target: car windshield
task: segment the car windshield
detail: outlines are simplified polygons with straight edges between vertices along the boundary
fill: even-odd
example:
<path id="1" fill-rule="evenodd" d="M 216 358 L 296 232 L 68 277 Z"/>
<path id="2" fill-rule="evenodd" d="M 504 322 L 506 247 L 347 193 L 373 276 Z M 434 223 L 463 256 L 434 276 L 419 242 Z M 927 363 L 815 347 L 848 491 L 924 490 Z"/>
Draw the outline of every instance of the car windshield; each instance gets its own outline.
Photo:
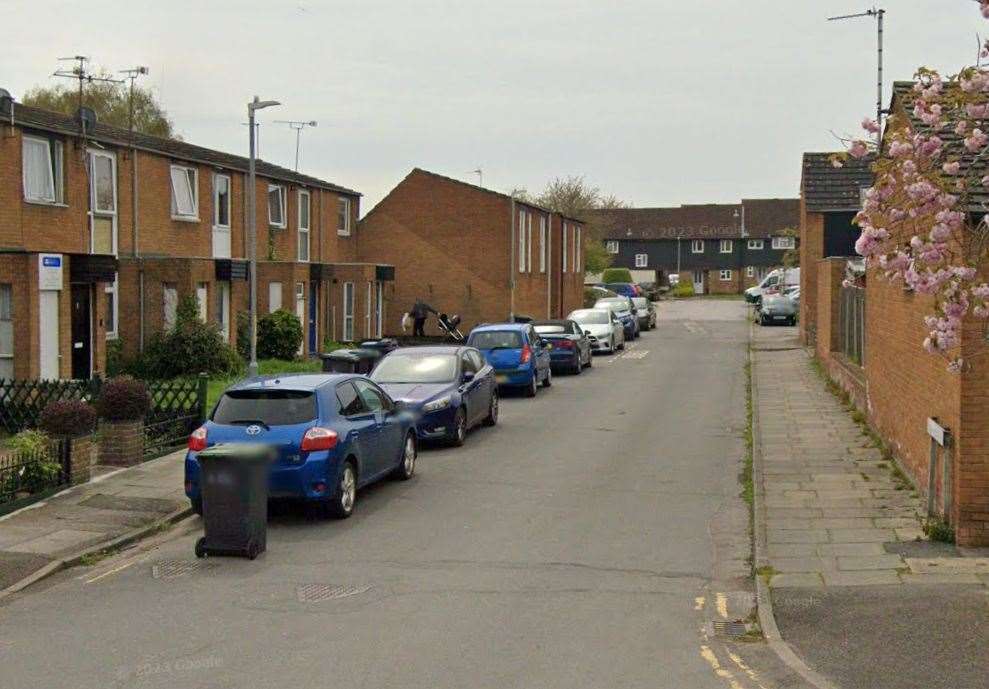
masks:
<path id="1" fill-rule="evenodd" d="M 522 338 L 520 332 L 509 330 L 492 330 L 472 333 L 469 339 L 469 344 L 474 347 L 484 350 L 499 349 L 520 349 L 523 345 Z"/>
<path id="2" fill-rule="evenodd" d="M 588 310 L 578 311 L 571 314 L 570 318 L 580 324 L 609 324 L 609 314 L 605 311 L 596 309 L 594 310 Z"/>
<path id="3" fill-rule="evenodd" d="M 214 423 L 228 425 L 249 425 L 256 424 L 268 426 L 291 425 L 309 422 L 317 418 L 316 397 L 312 391 L 279 390 L 229 390 L 222 395 L 211 418 Z"/>
<path id="4" fill-rule="evenodd" d="M 557 334 L 566 333 L 567 331 L 565 327 L 561 325 L 534 325 L 535 331 L 541 334 Z"/>
<path id="5" fill-rule="evenodd" d="M 455 354 L 417 353 L 394 353 L 382 359 L 371 375 L 371 378 L 380 384 L 393 383 L 433 383 L 448 382 L 455 379 L 457 368 L 457 358 Z"/>

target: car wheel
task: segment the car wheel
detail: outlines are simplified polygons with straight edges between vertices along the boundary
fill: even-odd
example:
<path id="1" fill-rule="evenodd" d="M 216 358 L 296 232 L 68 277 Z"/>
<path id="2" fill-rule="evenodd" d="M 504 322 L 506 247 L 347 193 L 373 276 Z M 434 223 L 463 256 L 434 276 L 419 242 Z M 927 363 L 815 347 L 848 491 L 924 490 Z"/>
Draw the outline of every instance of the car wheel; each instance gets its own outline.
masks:
<path id="1" fill-rule="evenodd" d="M 534 372 L 533 375 L 524 392 L 524 396 L 531 398 L 536 396 L 537 392 L 537 377 Z"/>
<path id="2" fill-rule="evenodd" d="M 357 474 L 352 460 L 347 460 L 344 465 L 336 491 L 330 502 L 328 511 L 332 517 L 339 519 L 349 518 L 352 514 L 356 503 L 357 489 Z"/>
<path id="3" fill-rule="evenodd" d="M 413 432 L 409 432 L 406 437 L 402 452 L 401 460 L 395 472 L 395 477 L 401 480 L 410 480 L 414 474 L 417 457 L 418 446 Z"/>
<path id="4" fill-rule="evenodd" d="M 587 368 L 591 368 L 593 365 L 593 356 L 594 356 L 593 352 L 589 348 L 587 357 L 587 361 L 585 365 Z"/>
<path id="5" fill-rule="evenodd" d="M 583 365 L 579 351 L 577 352 L 575 363 L 571 368 L 571 372 L 576 375 L 581 374 L 583 369 Z"/>
<path id="6" fill-rule="evenodd" d="M 552 372 L 550 368 L 547 368 L 545 377 L 542 383 L 543 387 L 548 388 L 552 386 Z"/>
<path id="7" fill-rule="evenodd" d="M 489 427 L 497 425 L 499 410 L 499 397 L 496 390 L 492 392 L 488 415 L 484 421 L 484 425 Z"/>
<path id="8" fill-rule="evenodd" d="M 449 439 L 450 444 L 458 447 L 464 445 L 467 433 L 467 427 L 466 414 L 463 407 L 460 407 L 456 413 L 454 423 L 454 427 Z"/>

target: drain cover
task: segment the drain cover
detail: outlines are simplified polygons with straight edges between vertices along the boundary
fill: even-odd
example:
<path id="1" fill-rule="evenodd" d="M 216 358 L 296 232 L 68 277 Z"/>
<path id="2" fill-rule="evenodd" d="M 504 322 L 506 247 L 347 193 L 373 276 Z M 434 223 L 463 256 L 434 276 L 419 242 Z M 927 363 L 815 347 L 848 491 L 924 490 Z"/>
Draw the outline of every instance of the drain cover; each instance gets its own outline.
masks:
<path id="1" fill-rule="evenodd" d="M 297 587 L 296 592 L 299 602 L 309 603 L 310 602 L 319 602 L 344 598 L 362 594 L 367 592 L 372 588 L 368 586 L 338 585 L 316 584 L 306 584 Z"/>
<path id="2" fill-rule="evenodd" d="M 741 621 L 714 621 L 712 624 L 715 635 L 724 636 L 743 636 L 749 631 L 747 625 Z"/>
<path id="3" fill-rule="evenodd" d="M 203 563 L 193 560 L 167 560 L 156 563 L 152 567 L 152 577 L 155 579 L 171 579 L 181 577 L 192 573 L 198 571 L 203 568 Z"/>

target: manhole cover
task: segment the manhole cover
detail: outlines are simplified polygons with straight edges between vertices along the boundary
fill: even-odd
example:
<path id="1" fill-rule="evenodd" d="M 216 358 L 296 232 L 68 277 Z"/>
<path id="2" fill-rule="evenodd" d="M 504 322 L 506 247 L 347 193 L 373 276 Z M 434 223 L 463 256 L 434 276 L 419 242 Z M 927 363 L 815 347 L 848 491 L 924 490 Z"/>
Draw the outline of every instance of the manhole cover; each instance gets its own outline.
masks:
<path id="1" fill-rule="evenodd" d="M 748 631 L 747 625 L 741 621 L 714 621 L 712 623 L 714 634 L 721 636 L 744 636 Z"/>
<path id="2" fill-rule="evenodd" d="M 362 594 L 367 592 L 372 588 L 368 586 L 338 585 L 316 584 L 306 584 L 297 587 L 297 597 L 300 602 L 319 602 L 344 598 Z"/>
<path id="3" fill-rule="evenodd" d="M 201 570 L 204 566 L 202 562 L 194 560 L 172 560 L 168 561 L 162 561 L 153 565 L 151 570 L 153 579 L 171 579 L 181 577 L 192 573 Z"/>

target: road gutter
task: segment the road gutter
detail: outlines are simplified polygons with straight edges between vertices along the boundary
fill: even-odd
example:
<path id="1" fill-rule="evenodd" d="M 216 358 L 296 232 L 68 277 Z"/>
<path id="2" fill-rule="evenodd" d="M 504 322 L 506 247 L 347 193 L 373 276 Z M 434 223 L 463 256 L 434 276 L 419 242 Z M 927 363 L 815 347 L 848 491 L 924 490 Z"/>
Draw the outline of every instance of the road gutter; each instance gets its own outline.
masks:
<path id="1" fill-rule="evenodd" d="M 759 438 L 758 388 L 755 381 L 756 360 L 753 346 L 755 324 L 749 321 L 749 359 L 748 374 L 749 402 L 752 408 L 751 422 L 748 430 L 752 441 L 753 522 L 752 527 L 754 542 L 754 577 L 756 588 L 756 599 L 759 623 L 766 642 L 784 664 L 817 689 L 839 689 L 836 685 L 806 664 L 782 637 L 775 619 L 771 593 L 767 578 L 761 574 L 770 567 L 767 552 L 765 497 L 761 444 Z"/>

